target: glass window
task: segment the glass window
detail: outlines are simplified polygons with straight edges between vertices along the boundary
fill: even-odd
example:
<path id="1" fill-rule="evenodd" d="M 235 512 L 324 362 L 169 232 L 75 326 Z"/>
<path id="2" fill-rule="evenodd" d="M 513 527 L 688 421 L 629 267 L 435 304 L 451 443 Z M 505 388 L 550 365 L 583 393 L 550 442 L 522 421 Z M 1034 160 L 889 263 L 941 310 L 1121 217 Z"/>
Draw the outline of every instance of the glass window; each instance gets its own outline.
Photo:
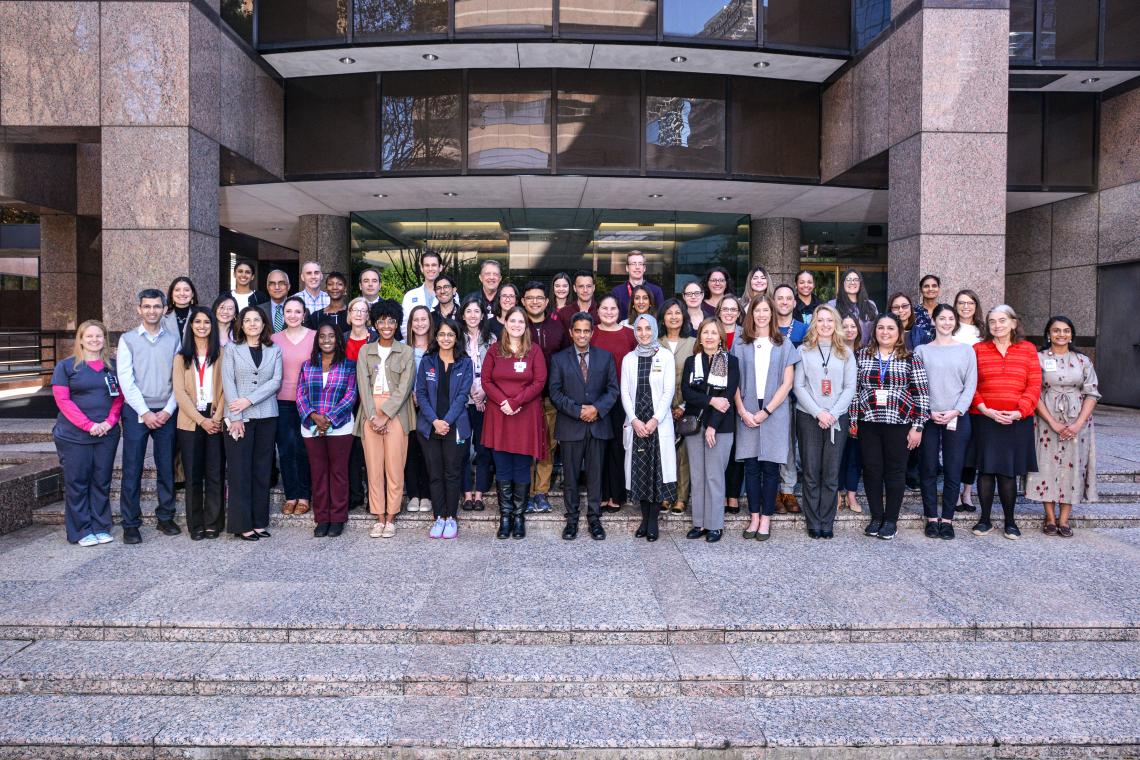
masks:
<path id="1" fill-rule="evenodd" d="M 816 84 L 771 79 L 735 78 L 732 82 L 731 118 L 732 132 L 732 173 L 737 174 L 817 179 L 819 175 L 820 95 Z"/>
<path id="2" fill-rule="evenodd" d="M 557 138 L 559 171 L 576 170 L 637 170 L 639 166 L 639 144 L 640 74 L 635 71 L 567 71 L 558 71 L 558 115 Z"/>
<path id="3" fill-rule="evenodd" d="M 220 15 L 231 29 L 247 42 L 253 43 L 253 0 L 221 0 Z"/>
<path id="4" fill-rule="evenodd" d="M 846 50 L 850 48 L 851 0 L 764 0 L 764 21 L 765 31 L 762 43 L 766 45 Z"/>
<path id="5" fill-rule="evenodd" d="M 1097 48 L 1100 0 L 1040 0 L 1040 30 L 1038 54 L 1041 61 L 1095 61 L 1097 57 Z"/>
<path id="6" fill-rule="evenodd" d="M 258 44 L 314 43 L 346 40 L 347 35 L 347 0 L 258 0 Z"/>
<path id="7" fill-rule="evenodd" d="M 1007 145 L 1007 185 L 1039 187 L 1042 180 L 1042 97 L 1039 93 L 1010 92 L 1009 97 L 1009 115 Z"/>
<path id="8" fill-rule="evenodd" d="M 1011 0 L 1010 5 L 1009 58 L 1016 60 L 1032 61 L 1034 57 L 1034 45 L 1036 22 L 1036 5 L 1035 0 Z"/>
<path id="9" fill-rule="evenodd" d="M 381 81 L 382 91 L 381 123 L 382 135 L 382 170 L 389 171 L 460 169 L 462 161 L 461 71 L 447 71 L 383 73 Z"/>
<path id="10" fill-rule="evenodd" d="M 492 71 L 472 71 L 469 76 L 468 129 L 469 169 L 518 169 L 546 170 L 550 167 L 551 85 L 549 72 L 541 70 L 496 70 Z"/>
<path id="11" fill-rule="evenodd" d="M 855 43 L 856 51 L 862 50 L 869 43 L 884 29 L 891 23 L 891 0 L 855 0 L 854 6 L 855 20 Z"/>
<path id="12" fill-rule="evenodd" d="M 374 173 L 376 169 L 376 76 L 372 74 L 335 76 L 286 79 L 285 148 L 286 175 L 345 173 Z"/>
<path id="13" fill-rule="evenodd" d="M 1048 186 L 1089 187 L 1093 185 L 1093 167 L 1095 155 L 1095 95 L 1080 93 L 1049 93 L 1045 100 L 1045 147 L 1044 184 Z"/>
<path id="14" fill-rule="evenodd" d="M 725 173 L 725 108 L 723 78 L 651 72 L 647 75 L 647 90 L 645 110 L 645 135 L 647 168 L 651 171 Z"/>
<path id="15" fill-rule="evenodd" d="M 665 36 L 710 39 L 755 41 L 757 37 L 756 28 L 756 0 L 664 0 L 663 32 Z"/>
<path id="16" fill-rule="evenodd" d="M 354 32 L 357 38 L 446 34 L 448 21 L 448 5 L 446 0 L 354 0 Z"/>
<path id="17" fill-rule="evenodd" d="M 1106 0 L 1104 51 L 1105 63 L 1140 63 L 1140 4 L 1134 0 Z"/>
<path id="18" fill-rule="evenodd" d="M 543 33 L 551 33 L 553 13 L 552 8 L 552 0 L 455 0 L 455 28 L 458 33 L 496 32 L 506 30 L 514 34 L 522 32 Z"/>
<path id="19" fill-rule="evenodd" d="M 576 0 L 560 4 L 559 11 L 560 34 L 589 33 L 613 33 L 623 35 L 649 36 L 656 37 L 657 29 L 657 0 Z"/>

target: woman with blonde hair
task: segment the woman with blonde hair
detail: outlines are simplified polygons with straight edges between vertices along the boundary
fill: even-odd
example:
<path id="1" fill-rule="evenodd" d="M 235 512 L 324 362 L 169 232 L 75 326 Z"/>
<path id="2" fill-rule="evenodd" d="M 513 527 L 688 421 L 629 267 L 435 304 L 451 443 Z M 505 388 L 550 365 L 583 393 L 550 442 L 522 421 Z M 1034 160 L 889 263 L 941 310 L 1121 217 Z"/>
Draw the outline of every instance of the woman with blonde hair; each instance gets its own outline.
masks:
<path id="1" fill-rule="evenodd" d="M 840 329 L 842 320 L 834 306 L 820 305 L 814 311 L 804 340 L 799 349 L 800 360 L 795 369 L 794 390 L 797 403 L 795 415 L 803 475 L 803 510 L 810 538 L 831 539 L 836 515 L 840 465 L 845 449 L 849 423 L 848 409 L 856 391 L 856 365 L 853 353 L 848 350 Z"/>
<path id="2" fill-rule="evenodd" d="M 75 335 L 74 355 L 56 364 L 51 381 L 52 393 L 60 412 L 52 432 L 63 475 L 65 503 L 65 524 L 68 541 L 86 547 L 111 542 L 112 517 L 109 496 L 115 456 L 120 436 L 119 420 L 124 400 L 119 388 L 108 345 L 106 328 L 100 321 L 88 320 L 80 324 Z"/>

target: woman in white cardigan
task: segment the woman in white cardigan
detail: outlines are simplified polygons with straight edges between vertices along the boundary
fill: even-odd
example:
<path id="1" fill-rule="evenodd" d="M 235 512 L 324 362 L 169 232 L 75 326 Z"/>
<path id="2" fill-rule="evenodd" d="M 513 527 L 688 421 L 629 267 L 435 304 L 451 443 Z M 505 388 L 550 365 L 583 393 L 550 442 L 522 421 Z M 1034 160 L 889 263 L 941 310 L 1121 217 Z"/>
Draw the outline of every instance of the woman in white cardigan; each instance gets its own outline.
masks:
<path id="1" fill-rule="evenodd" d="M 675 361 L 672 353 L 658 343 L 658 324 L 649 314 L 636 316 L 632 325 L 638 346 L 623 358 L 621 376 L 621 395 L 626 418 L 623 434 L 625 449 L 625 477 L 630 500 L 640 503 L 642 520 L 635 536 L 652 542 L 658 540 L 658 516 L 662 503 L 672 503 L 676 497 L 676 457 L 671 409 L 676 382 Z"/>

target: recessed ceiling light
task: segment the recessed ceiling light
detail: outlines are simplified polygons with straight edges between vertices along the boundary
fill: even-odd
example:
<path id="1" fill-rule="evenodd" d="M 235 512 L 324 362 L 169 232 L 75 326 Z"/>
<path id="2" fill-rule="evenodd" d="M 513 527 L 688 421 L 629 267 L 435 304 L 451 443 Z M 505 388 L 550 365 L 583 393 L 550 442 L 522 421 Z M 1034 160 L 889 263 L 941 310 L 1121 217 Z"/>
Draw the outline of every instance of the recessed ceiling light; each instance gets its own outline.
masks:
<path id="1" fill-rule="evenodd" d="M 732 200 L 732 196 L 719 196 L 718 195 L 717 200 L 722 201 L 727 201 Z"/>
<path id="2" fill-rule="evenodd" d="M 422 58 L 427 61 L 434 61 L 438 60 L 438 55 L 431 53 L 422 54 Z"/>
<path id="3" fill-rule="evenodd" d="M 687 57 L 681 55 L 677 55 L 670 58 L 671 62 L 680 64 L 685 62 L 688 60 Z"/>
<path id="4" fill-rule="evenodd" d="M 448 191 L 443 193 L 444 196 L 449 197 L 455 197 L 459 194 L 457 193 L 452 191 Z"/>
<path id="5" fill-rule="evenodd" d="M 769 61 L 758 61 L 753 64 L 754 67 L 760 69 L 769 67 L 771 65 Z"/>
<path id="6" fill-rule="evenodd" d="M 377 193 L 373 194 L 374 199 L 375 198 L 384 198 L 388 197 L 388 195 L 383 193 Z"/>
<path id="7" fill-rule="evenodd" d="M 1090 77 L 1085 79 L 1081 80 L 1081 84 L 1090 84 L 1095 83 L 1100 81 L 1100 77 Z"/>
<path id="8" fill-rule="evenodd" d="M 284 230 L 282 229 L 284 228 L 277 226 L 275 226 L 270 228 L 271 231 L 275 231 L 275 232 Z"/>
<path id="9" fill-rule="evenodd" d="M 346 65 L 350 65 L 356 63 L 356 59 L 347 56 L 339 58 L 339 62 Z"/>
<path id="10" fill-rule="evenodd" d="M 661 198 L 663 194 L 658 193 L 652 193 L 647 196 L 650 198 L 654 198 L 652 199 Z"/>

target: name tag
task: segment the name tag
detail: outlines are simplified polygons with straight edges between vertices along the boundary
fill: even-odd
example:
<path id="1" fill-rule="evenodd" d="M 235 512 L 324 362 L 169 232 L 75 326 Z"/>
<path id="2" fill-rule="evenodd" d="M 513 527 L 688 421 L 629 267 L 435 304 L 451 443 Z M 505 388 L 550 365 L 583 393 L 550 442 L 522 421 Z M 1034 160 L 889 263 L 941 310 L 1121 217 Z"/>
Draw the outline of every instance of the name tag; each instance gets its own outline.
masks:
<path id="1" fill-rule="evenodd" d="M 1052 358 L 1048 358 L 1044 360 L 1044 371 L 1056 371 L 1058 366 L 1057 360 Z"/>
<path id="2" fill-rule="evenodd" d="M 120 394 L 120 388 L 116 377 L 109 373 L 105 373 L 104 376 L 105 383 L 110 397 L 118 397 Z"/>
<path id="3" fill-rule="evenodd" d="M 946 429 L 949 431 L 956 431 L 957 427 L 957 423 L 958 417 L 956 416 L 949 420 L 949 421 L 946 425 Z"/>
<path id="4" fill-rule="evenodd" d="M 832 381 L 829 379 L 821 379 L 821 396 L 828 397 L 832 395 Z"/>
<path id="5" fill-rule="evenodd" d="M 205 389 L 200 387 L 197 390 L 197 411 L 205 411 L 208 404 Z"/>
<path id="6" fill-rule="evenodd" d="M 524 373 L 527 367 L 527 362 L 523 361 L 516 361 L 513 366 L 516 373 Z"/>
<path id="7" fill-rule="evenodd" d="M 884 389 L 875 389 L 875 402 L 876 406 L 886 406 L 888 402 L 889 394 L 888 390 Z"/>
<path id="8" fill-rule="evenodd" d="M 378 373 L 375 378 L 373 388 L 373 394 L 378 395 L 384 392 L 384 378 L 383 373 Z"/>

